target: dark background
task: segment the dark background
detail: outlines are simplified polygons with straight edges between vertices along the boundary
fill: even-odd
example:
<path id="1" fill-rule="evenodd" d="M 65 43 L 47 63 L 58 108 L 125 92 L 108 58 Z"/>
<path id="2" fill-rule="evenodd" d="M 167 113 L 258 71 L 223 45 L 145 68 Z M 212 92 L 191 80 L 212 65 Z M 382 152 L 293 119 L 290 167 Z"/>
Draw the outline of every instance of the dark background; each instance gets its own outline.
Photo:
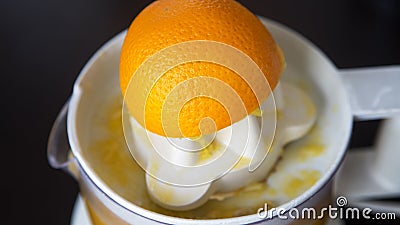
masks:
<path id="1" fill-rule="evenodd" d="M 72 0 L 68 1 L 50 0 L 35 1 L 23 0 L 0 0 L 0 34 L 1 120 L 1 187 L 0 197 L 2 206 L 0 224 L 69 224 L 72 208 L 79 189 L 76 183 L 69 175 L 49 167 L 46 156 L 46 145 L 49 132 L 56 115 L 71 93 L 73 83 L 78 73 L 92 54 L 105 42 L 123 29 L 127 28 L 133 19 L 150 1 L 116 0 Z M 400 64 L 400 18 L 399 1 L 393 0 L 331 0 L 261 1 L 240 1 L 254 13 L 276 20 L 298 31 L 324 51 L 331 60 L 340 68 Z M 380 121 L 355 122 L 350 147 L 371 146 Z"/>

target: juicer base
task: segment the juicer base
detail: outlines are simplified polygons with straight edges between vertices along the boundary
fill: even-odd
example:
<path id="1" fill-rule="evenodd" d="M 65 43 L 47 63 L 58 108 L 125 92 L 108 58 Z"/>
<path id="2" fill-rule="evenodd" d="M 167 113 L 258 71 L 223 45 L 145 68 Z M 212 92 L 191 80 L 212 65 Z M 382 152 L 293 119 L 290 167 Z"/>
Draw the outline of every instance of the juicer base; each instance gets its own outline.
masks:
<path id="1" fill-rule="evenodd" d="M 92 225 L 91 219 L 90 219 L 88 210 L 80 194 L 79 194 L 75 202 L 74 207 L 72 212 L 71 221 L 70 225 Z"/>
<path id="2" fill-rule="evenodd" d="M 89 213 L 87 209 L 84 201 L 80 194 L 79 194 L 75 202 L 75 204 L 72 212 L 71 221 L 70 225 L 93 225 L 89 216 Z M 326 223 L 325 225 L 342 225 L 345 223 L 344 222 L 338 219 L 335 220 L 329 219 Z"/>

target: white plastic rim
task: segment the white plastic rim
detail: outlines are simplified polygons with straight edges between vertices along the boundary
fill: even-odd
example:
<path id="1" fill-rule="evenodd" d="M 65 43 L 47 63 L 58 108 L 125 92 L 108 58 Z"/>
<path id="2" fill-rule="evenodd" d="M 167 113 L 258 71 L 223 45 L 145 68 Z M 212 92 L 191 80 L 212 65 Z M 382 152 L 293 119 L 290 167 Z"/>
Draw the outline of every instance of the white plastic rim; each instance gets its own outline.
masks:
<path id="1" fill-rule="evenodd" d="M 287 27 L 276 22 L 264 18 L 260 18 L 267 27 L 284 52 L 304 52 L 307 57 L 285 54 L 288 62 L 292 60 L 301 60 L 305 62 L 309 61 L 306 66 L 311 66 L 311 69 L 325 73 L 324 76 L 310 75 L 321 89 L 327 99 L 337 103 L 337 110 L 341 114 L 340 121 L 332 121 L 332 124 L 336 124 L 341 128 L 338 135 L 336 143 L 337 146 L 336 153 L 329 168 L 317 182 L 312 187 L 296 198 L 278 207 L 288 210 L 294 207 L 298 207 L 313 197 L 322 189 L 327 185 L 338 168 L 343 159 L 351 132 L 352 122 L 352 115 L 349 102 L 338 70 L 332 63 L 317 47 L 300 35 Z M 98 189 L 110 200 L 120 206 L 120 211 L 124 211 L 124 215 L 132 213 L 144 218 L 162 223 L 181 224 L 243 224 L 254 223 L 264 221 L 255 214 L 245 216 L 222 219 L 210 220 L 201 220 L 185 219 L 174 217 L 164 215 L 144 209 L 126 200 L 116 193 L 106 185 L 89 165 L 82 152 L 85 147 L 80 140 L 84 138 L 85 134 L 79 127 L 79 117 L 81 112 L 80 108 L 86 102 L 82 101 L 83 89 L 91 85 L 95 86 L 95 83 L 84 83 L 88 73 L 111 51 L 119 51 L 126 33 L 125 30 L 113 38 L 99 49 L 84 67 L 75 83 L 72 96 L 70 101 L 67 122 L 67 127 L 69 139 L 72 151 L 80 166 L 81 172 L 84 172 Z M 130 218 L 124 218 L 121 214 L 116 214 L 128 222 Z M 272 220 L 278 219 L 275 211 Z M 332 131 L 333 136 L 336 132 Z"/>

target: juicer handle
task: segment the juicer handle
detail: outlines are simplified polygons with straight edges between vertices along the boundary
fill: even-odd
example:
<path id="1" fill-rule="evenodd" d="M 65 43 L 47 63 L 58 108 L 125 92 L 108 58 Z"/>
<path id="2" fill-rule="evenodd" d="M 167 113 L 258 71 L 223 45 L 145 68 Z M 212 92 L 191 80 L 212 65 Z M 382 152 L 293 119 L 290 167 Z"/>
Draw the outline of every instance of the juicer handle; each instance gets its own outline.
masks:
<path id="1" fill-rule="evenodd" d="M 349 99 L 353 114 L 356 120 L 368 120 L 389 118 L 400 114 L 400 66 L 396 65 L 397 66 L 389 66 L 373 67 L 350 69 L 343 69 L 339 70 L 339 74 L 340 74 L 344 83 Z"/>
<path id="2" fill-rule="evenodd" d="M 68 165 L 75 159 L 72 157 L 70 157 L 70 147 L 68 139 L 67 130 L 67 121 L 66 121 L 69 103 L 69 101 L 67 101 L 61 110 L 56 119 L 51 130 L 48 141 L 47 150 L 47 155 L 49 163 L 52 167 L 58 169 L 62 169 L 68 170 Z"/>

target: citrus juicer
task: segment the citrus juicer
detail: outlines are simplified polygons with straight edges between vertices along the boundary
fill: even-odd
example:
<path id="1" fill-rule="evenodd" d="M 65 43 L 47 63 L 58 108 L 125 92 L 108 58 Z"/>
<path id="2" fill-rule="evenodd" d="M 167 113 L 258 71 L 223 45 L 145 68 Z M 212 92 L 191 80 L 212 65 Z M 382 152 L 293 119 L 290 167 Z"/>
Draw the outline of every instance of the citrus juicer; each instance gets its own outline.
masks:
<path id="1" fill-rule="evenodd" d="M 318 119 L 316 123 L 326 148 L 324 152 L 311 163 L 309 161 L 301 162 L 295 159 L 298 151 L 291 151 L 293 157 L 286 157 L 285 151 L 278 167 L 276 173 L 271 173 L 268 179 L 280 177 L 285 179 L 285 174 L 297 172 L 293 169 L 303 169 L 311 165 L 320 170 L 322 175 L 315 184 L 300 193 L 297 197 L 289 198 L 279 198 L 278 205 L 288 211 L 294 207 L 300 210 L 306 207 L 314 207 L 331 194 L 330 190 L 332 178 L 343 158 L 350 135 L 353 115 L 359 119 L 386 118 L 399 113 L 397 88 L 399 71 L 399 66 L 358 69 L 338 69 L 317 47 L 300 35 L 289 28 L 273 21 L 261 18 L 263 22 L 269 29 L 286 54 L 287 67 L 280 83 L 289 82 L 301 87 L 305 80 L 311 84 L 303 89 L 312 98 L 318 113 Z M 105 100 L 102 94 L 106 90 L 113 94 L 105 96 L 109 98 L 119 95 L 117 74 L 120 51 L 125 32 L 123 32 L 111 40 L 98 51 L 85 66 L 74 85 L 74 91 L 70 101 L 62 111 L 54 126 L 49 141 L 48 155 L 50 164 L 55 168 L 63 168 L 71 172 L 72 165 L 76 166 L 74 172 L 79 175 L 77 179 L 81 188 L 88 191 L 83 194 L 85 201 L 104 222 L 111 218 L 112 224 L 119 224 L 114 221 L 118 218 L 124 223 L 137 224 L 213 224 L 217 223 L 232 224 L 262 224 L 266 222 L 255 213 L 251 215 L 220 219 L 188 219 L 164 215 L 154 210 L 147 210 L 137 202 L 132 202 L 124 197 L 104 181 L 104 177 L 92 165 L 92 159 L 88 157 L 87 149 L 92 140 L 89 134 L 96 130 L 92 123 L 93 115 L 99 114 L 98 109 L 111 99 Z M 267 222 L 273 224 L 290 224 L 293 220 L 281 220 L 275 215 Z M 273 179 L 274 185 L 279 188 L 283 186 L 279 179 Z M 294 150 L 295 145 L 290 145 L 287 150 Z M 134 182 L 143 182 L 140 178 Z M 296 168 L 290 166 L 296 164 Z"/>
<path id="2" fill-rule="evenodd" d="M 269 172 L 273 167 L 281 154 L 284 145 L 305 135 L 313 125 L 316 119 L 316 110 L 310 98 L 299 88 L 291 84 L 282 82 L 275 89 L 268 99 L 261 105 L 259 110 L 240 121 L 213 134 L 204 136 L 195 140 L 188 138 L 168 138 L 146 131 L 133 117 L 129 116 L 129 122 L 124 121 L 124 130 L 127 143 L 132 154 L 146 172 L 146 183 L 149 194 L 156 203 L 166 208 L 174 210 L 189 210 L 200 206 L 211 198 L 223 198 L 229 193 L 244 187 L 249 184 L 265 179 Z"/>

